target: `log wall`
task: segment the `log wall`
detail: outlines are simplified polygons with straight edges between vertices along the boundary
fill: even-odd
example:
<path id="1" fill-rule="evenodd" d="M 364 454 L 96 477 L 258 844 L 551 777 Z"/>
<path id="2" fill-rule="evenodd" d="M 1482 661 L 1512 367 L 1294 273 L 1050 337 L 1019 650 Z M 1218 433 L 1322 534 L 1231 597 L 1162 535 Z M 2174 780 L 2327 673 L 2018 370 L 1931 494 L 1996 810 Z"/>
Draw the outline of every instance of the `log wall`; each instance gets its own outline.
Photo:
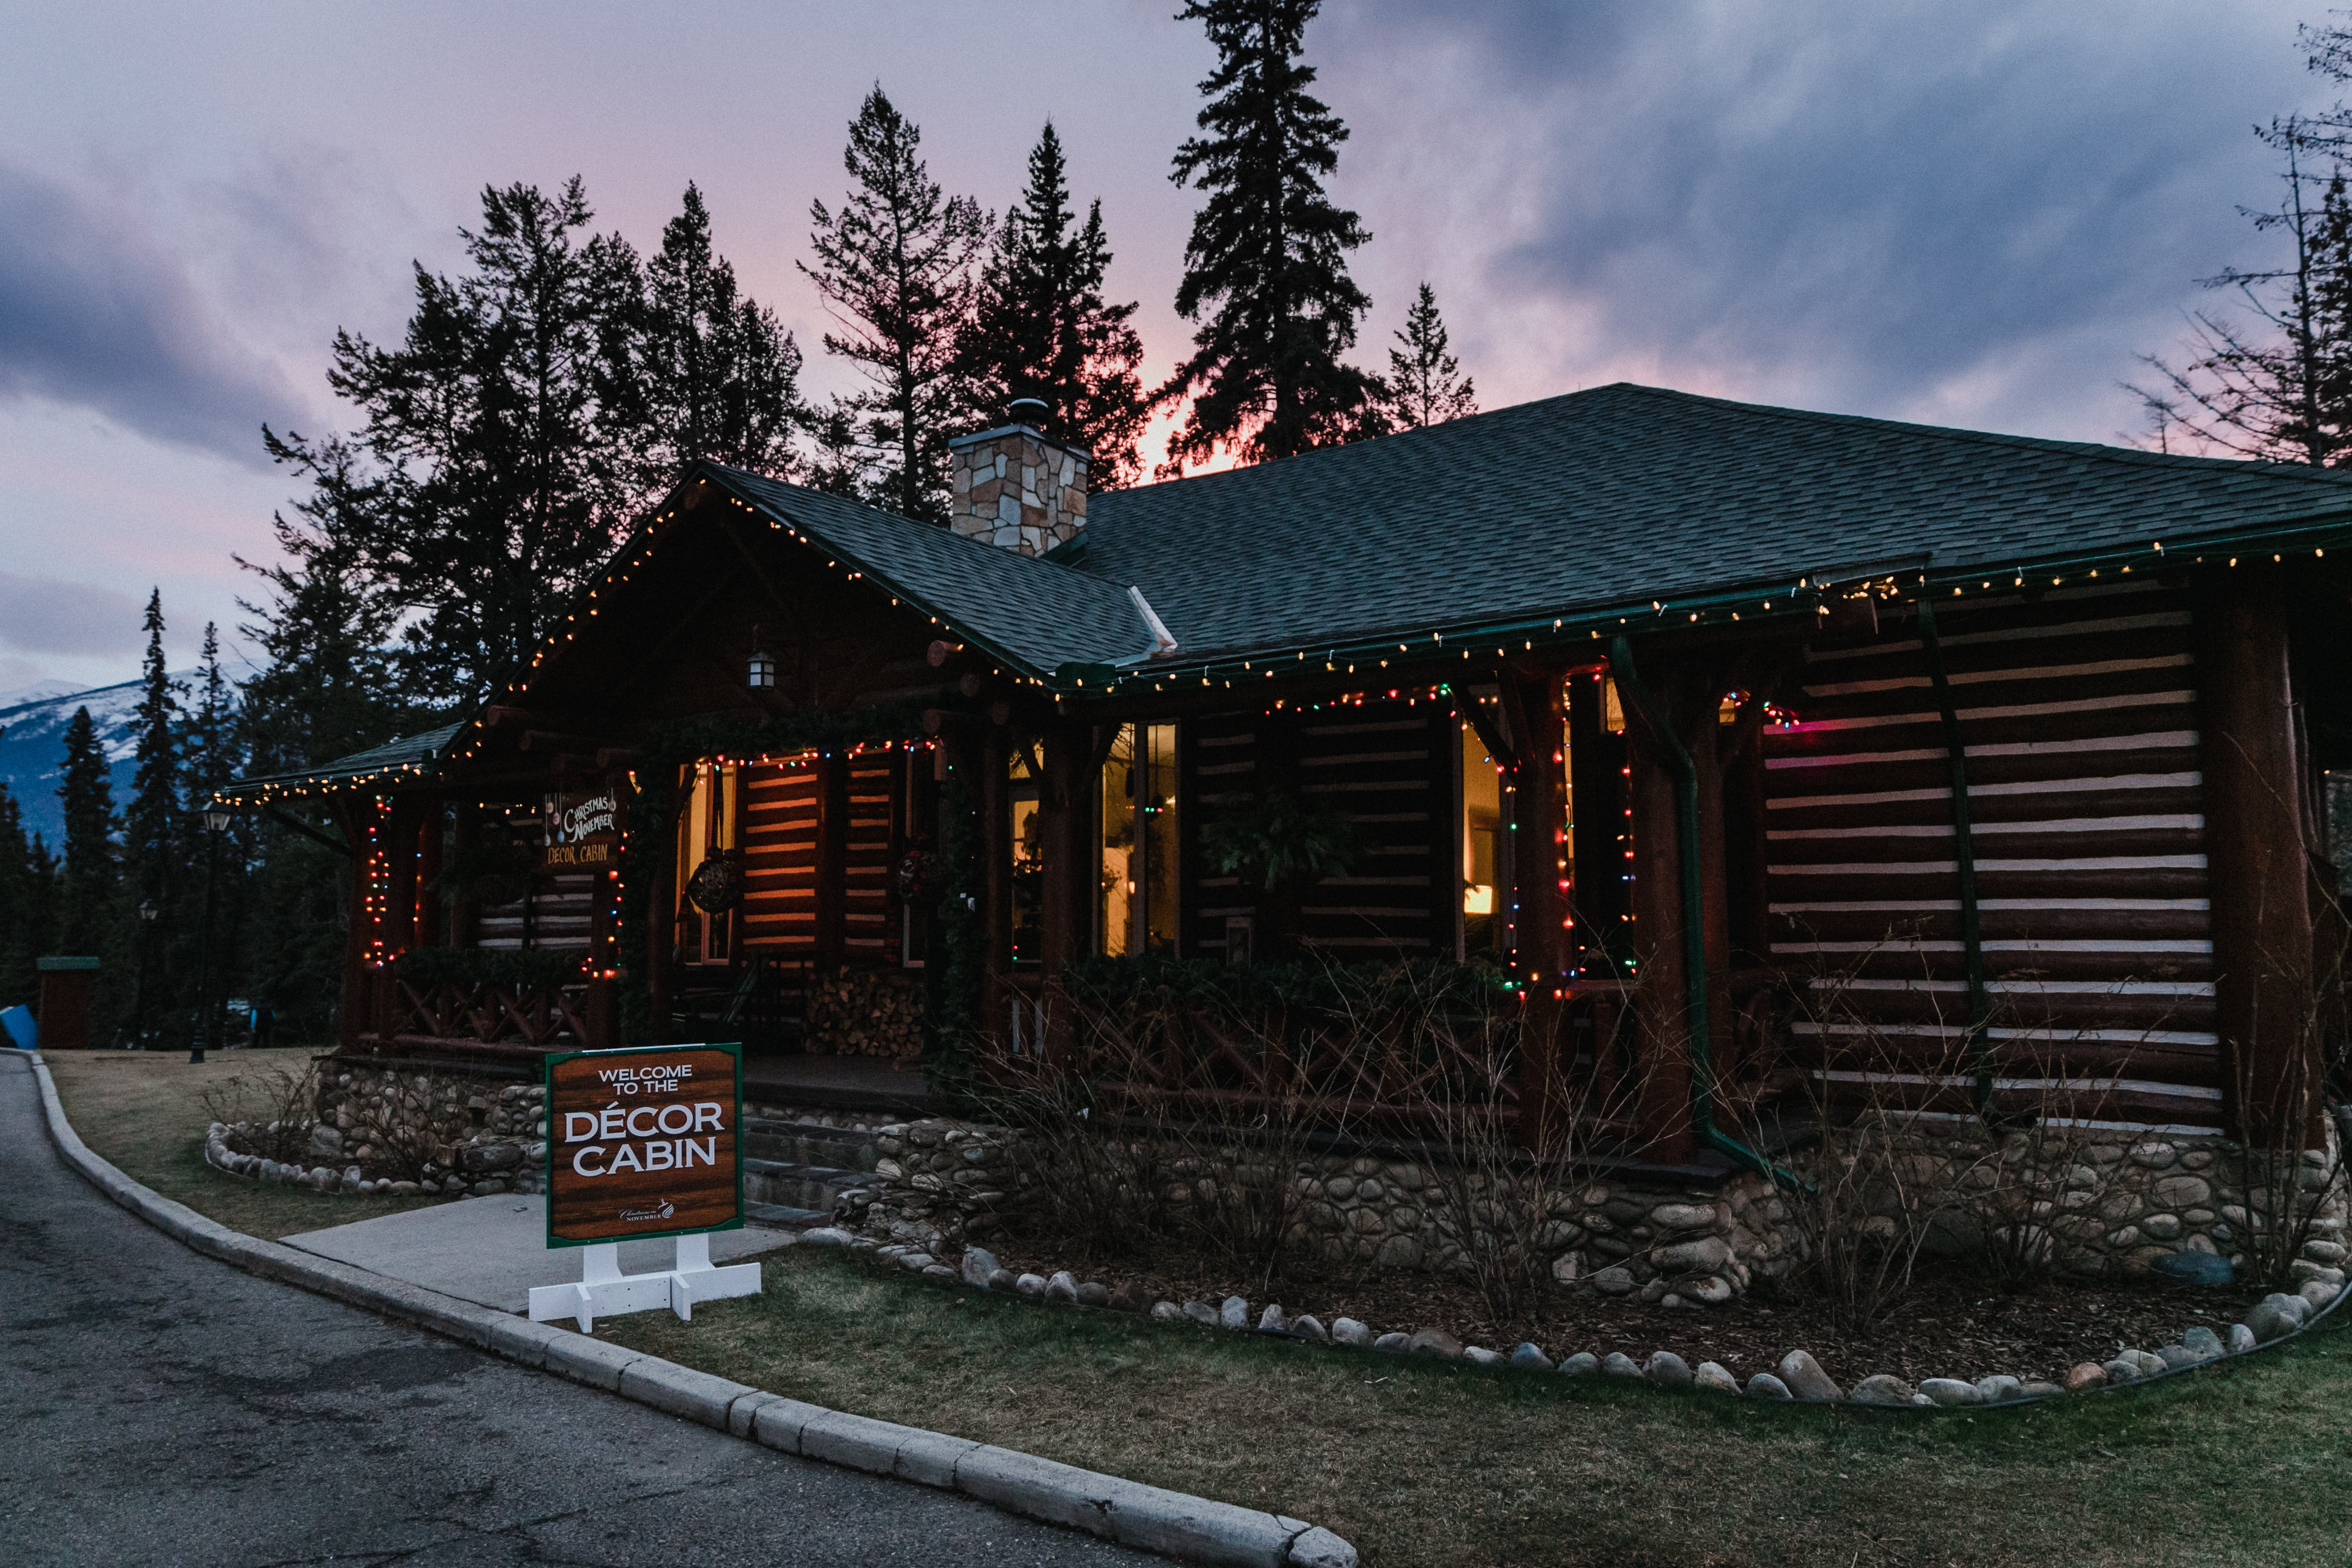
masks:
<path id="1" fill-rule="evenodd" d="M 2221 1125 L 2224 1070 L 2218 1039 L 2198 721 L 2198 673 L 2189 595 L 2150 584 L 2051 592 L 2036 604 L 2016 600 L 1941 610 L 1938 627 L 1967 756 L 1979 897 L 2000 1099 L 2021 1107 L 2070 1095 L 2079 1113 L 2123 1126 L 2208 1131 Z M 1928 1107 L 1965 1110 L 1964 1079 L 1949 1073 L 1969 1016 L 1952 806 L 1943 729 L 1915 617 L 1816 642 L 1802 675 L 1795 722 L 1765 731 L 1767 874 L 1773 956 L 1810 973 L 1811 1016 L 1795 1026 L 1835 1096 L 1894 1092 Z M 1861 1075 L 1892 1069 L 1895 1081 L 1869 1084 Z"/>

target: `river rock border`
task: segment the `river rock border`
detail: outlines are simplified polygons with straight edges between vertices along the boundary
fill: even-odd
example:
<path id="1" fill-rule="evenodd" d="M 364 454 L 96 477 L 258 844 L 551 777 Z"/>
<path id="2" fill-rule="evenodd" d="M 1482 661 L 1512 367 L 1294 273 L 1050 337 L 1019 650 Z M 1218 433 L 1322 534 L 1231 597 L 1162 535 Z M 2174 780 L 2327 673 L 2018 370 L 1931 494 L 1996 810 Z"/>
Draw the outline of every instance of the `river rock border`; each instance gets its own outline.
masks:
<path id="1" fill-rule="evenodd" d="M 1013 1274 L 982 1247 L 968 1246 L 955 1267 L 909 1244 L 878 1245 L 870 1237 L 835 1226 L 804 1232 L 803 1244 L 864 1249 L 935 1282 L 1015 1294 L 1045 1303 L 1139 1313 L 1158 1323 L 1196 1325 L 1380 1353 L 1417 1356 L 1569 1377 L 1594 1374 L 1771 1402 L 1834 1403 L 1887 1408 L 1946 1408 L 2014 1404 L 2122 1386 L 2221 1361 L 2291 1337 L 2338 1308 L 2347 1297 L 2345 1282 L 2308 1278 L 2297 1294 L 2267 1294 L 2222 1336 L 2209 1324 L 2193 1325 L 2156 1351 L 2125 1348 L 2105 1363 L 2079 1363 L 2060 1384 L 1999 1373 L 1973 1378 L 1927 1377 L 1916 1386 L 1886 1373 L 1870 1374 L 1842 1389 L 1806 1350 L 1791 1350 L 1770 1373 L 1755 1373 L 1744 1385 L 1727 1368 L 1711 1359 L 1694 1368 L 1678 1353 L 1659 1350 L 1639 1363 L 1622 1352 L 1573 1352 L 1556 1359 L 1530 1341 L 1505 1352 L 1462 1342 L 1439 1329 L 1379 1331 L 1348 1317 L 1327 1325 L 1312 1314 L 1288 1315 L 1279 1303 L 1269 1303 L 1253 1318 L 1251 1301 L 1233 1295 L 1219 1302 L 1154 1300 L 1134 1281 L 1116 1287 L 1078 1279 L 1070 1272 Z"/>

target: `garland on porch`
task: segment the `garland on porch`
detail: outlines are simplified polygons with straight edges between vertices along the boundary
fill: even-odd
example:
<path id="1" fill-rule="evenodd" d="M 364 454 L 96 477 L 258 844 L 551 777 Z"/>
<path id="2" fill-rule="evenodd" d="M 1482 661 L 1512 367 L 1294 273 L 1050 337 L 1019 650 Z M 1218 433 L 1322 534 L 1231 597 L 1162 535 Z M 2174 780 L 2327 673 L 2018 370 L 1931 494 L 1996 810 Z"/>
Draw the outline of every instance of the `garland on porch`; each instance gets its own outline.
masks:
<path id="1" fill-rule="evenodd" d="M 709 718 L 674 721 L 653 727 L 631 771 L 635 790 L 620 858 L 618 1003 L 624 1038 L 632 1045 L 654 1044 L 656 1034 L 650 978 L 646 963 L 652 878 L 644 868 L 664 864 L 682 801 L 677 773 L 686 764 L 714 758 L 748 762 L 814 751 L 824 752 L 876 743 L 891 744 L 921 737 L 921 710 L 899 703 L 846 713 L 819 712 L 756 720 Z M 641 844 L 656 847 L 652 858 L 637 853 Z"/>

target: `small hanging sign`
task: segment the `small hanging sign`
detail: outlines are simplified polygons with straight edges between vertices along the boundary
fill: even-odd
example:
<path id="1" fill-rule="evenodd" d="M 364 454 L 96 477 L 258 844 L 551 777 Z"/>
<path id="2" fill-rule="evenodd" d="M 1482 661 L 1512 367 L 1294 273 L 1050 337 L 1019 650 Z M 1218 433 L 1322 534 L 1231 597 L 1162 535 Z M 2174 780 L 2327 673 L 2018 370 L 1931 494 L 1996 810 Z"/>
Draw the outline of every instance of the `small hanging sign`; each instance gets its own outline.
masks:
<path id="1" fill-rule="evenodd" d="M 608 868 L 615 864 L 625 820 L 625 809 L 618 792 L 611 789 L 592 793 L 549 793 L 545 798 L 545 845 L 541 868 L 549 870 Z"/>

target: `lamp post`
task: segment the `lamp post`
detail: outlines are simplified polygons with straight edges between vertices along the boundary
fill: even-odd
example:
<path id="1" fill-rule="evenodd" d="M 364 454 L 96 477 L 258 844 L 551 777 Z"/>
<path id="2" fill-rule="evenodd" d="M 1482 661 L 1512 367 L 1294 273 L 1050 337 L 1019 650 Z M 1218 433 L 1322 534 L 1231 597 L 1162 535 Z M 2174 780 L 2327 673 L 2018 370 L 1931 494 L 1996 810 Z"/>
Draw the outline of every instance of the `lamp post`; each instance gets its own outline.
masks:
<path id="1" fill-rule="evenodd" d="M 145 995 L 152 942 L 152 927 L 161 911 L 152 899 L 142 900 L 136 910 L 139 921 L 139 958 L 134 995 L 133 1018 L 134 1039 L 137 1047 L 143 1048 L 148 1042 L 145 1006 Z"/>
<path id="2" fill-rule="evenodd" d="M 192 1065 L 204 1063 L 215 1020 L 209 1000 L 209 963 L 220 842 L 234 816 L 227 808 L 215 804 L 207 805 L 202 816 L 209 839 L 208 860 L 203 924 L 200 935 L 200 953 L 197 1026 L 189 1059 Z"/>

